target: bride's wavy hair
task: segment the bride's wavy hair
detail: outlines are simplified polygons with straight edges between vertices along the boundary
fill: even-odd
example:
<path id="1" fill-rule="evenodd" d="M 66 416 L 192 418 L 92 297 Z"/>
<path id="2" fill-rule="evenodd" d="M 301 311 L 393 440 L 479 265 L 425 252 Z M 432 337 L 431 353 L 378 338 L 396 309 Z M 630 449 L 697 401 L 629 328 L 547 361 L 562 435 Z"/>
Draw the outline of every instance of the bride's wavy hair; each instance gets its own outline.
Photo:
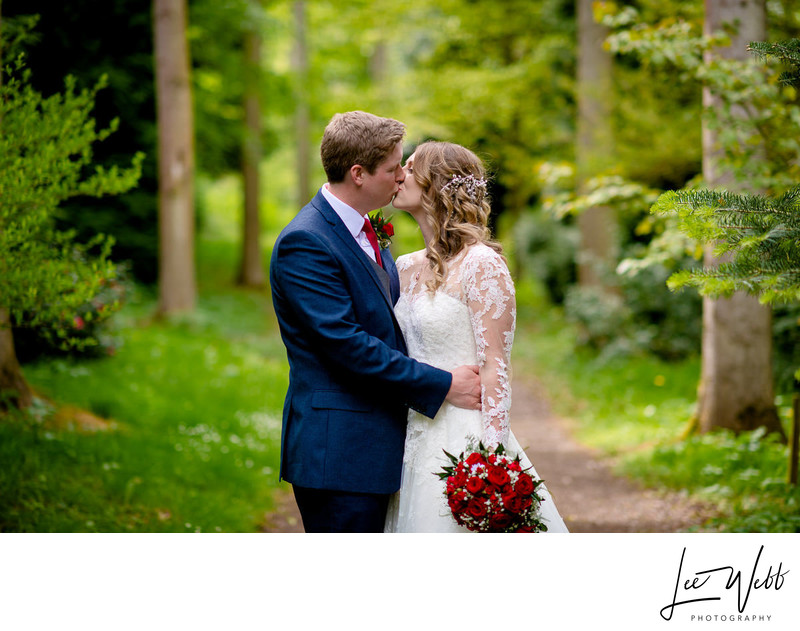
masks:
<path id="1" fill-rule="evenodd" d="M 427 218 L 432 222 L 433 235 L 427 251 L 427 256 L 435 278 L 427 283 L 428 290 L 434 291 L 443 284 L 447 271 L 447 262 L 469 245 L 483 243 L 502 254 L 502 246 L 492 238 L 488 225 L 488 219 L 491 209 L 486 192 L 486 170 L 481 160 L 471 151 L 462 146 L 447 142 L 429 141 L 419 145 L 414 152 L 413 177 L 422 189 L 421 204 Z"/>

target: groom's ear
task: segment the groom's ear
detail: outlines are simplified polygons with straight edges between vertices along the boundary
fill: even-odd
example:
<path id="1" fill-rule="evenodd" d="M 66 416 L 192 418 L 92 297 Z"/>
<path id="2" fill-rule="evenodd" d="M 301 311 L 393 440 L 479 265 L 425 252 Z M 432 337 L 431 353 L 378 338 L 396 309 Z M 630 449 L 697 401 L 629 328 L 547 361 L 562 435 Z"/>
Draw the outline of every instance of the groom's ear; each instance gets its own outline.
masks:
<path id="1" fill-rule="evenodd" d="M 361 186 L 363 183 L 365 169 L 360 165 L 354 165 L 350 167 L 349 173 L 353 181 L 357 186 Z"/>

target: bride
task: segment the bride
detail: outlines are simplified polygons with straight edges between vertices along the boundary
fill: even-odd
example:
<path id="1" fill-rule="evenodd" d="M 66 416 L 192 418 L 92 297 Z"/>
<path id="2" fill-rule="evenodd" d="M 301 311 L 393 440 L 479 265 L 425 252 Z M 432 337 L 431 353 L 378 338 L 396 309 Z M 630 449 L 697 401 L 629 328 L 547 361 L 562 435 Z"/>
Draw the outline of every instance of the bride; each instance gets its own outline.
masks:
<path id="1" fill-rule="evenodd" d="M 490 239 L 487 221 L 490 209 L 486 196 L 485 172 L 480 160 L 468 149 L 451 143 L 427 142 L 420 145 L 404 165 L 405 177 L 392 205 L 409 213 L 419 224 L 427 249 L 399 257 L 397 263 L 402 293 L 394 309 L 412 358 L 448 371 L 463 364 L 479 365 L 482 389 L 482 410 L 471 411 L 444 404 L 433 420 L 410 409 L 400 490 L 391 498 L 384 531 L 389 532 L 469 532 L 457 524 L 450 511 L 444 491 L 444 482 L 436 474 L 449 462 L 443 450 L 456 455 L 465 450 L 470 440 L 477 439 L 491 449 L 502 443 L 509 455 L 521 455 L 523 468 L 539 479 L 509 427 L 511 400 L 509 360 L 514 334 L 516 312 L 513 282 L 498 243 Z M 544 485 L 537 490 L 542 498 L 541 516 L 550 533 L 568 531 Z"/>

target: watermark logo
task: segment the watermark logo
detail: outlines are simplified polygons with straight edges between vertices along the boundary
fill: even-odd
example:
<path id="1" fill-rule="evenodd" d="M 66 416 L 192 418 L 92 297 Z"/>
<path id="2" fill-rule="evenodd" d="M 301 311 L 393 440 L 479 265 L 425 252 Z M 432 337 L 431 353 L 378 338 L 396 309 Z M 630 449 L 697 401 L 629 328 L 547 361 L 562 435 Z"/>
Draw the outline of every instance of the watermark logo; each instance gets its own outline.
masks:
<path id="1" fill-rule="evenodd" d="M 720 565 L 697 562 L 684 546 L 677 568 L 677 574 L 671 601 L 660 609 L 661 618 L 670 622 L 677 611 L 681 618 L 693 621 L 751 622 L 758 621 L 771 622 L 772 618 L 766 598 L 750 599 L 757 593 L 778 592 L 785 588 L 789 571 L 781 560 L 773 559 L 764 554 L 763 544 L 753 558 L 740 566 L 726 563 Z M 751 606 L 756 599 L 758 603 L 757 608 Z"/>

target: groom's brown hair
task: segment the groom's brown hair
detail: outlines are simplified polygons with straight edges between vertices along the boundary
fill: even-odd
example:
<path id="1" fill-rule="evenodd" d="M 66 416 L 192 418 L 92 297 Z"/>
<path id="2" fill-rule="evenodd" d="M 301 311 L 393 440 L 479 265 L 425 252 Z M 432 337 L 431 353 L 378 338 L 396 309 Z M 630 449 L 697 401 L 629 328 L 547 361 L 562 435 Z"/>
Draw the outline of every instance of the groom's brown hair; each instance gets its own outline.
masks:
<path id="1" fill-rule="evenodd" d="M 405 125 L 394 119 L 381 117 L 362 111 L 354 111 L 335 114 L 325 129 L 321 145 L 322 164 L 329 182 L 334 183 L 342 182 L 346 174 L 353 165 L 361 165 L 372 175 L 380 163 L 393 151 L 398 142 L 402 141 L 405 134 Z"/>

